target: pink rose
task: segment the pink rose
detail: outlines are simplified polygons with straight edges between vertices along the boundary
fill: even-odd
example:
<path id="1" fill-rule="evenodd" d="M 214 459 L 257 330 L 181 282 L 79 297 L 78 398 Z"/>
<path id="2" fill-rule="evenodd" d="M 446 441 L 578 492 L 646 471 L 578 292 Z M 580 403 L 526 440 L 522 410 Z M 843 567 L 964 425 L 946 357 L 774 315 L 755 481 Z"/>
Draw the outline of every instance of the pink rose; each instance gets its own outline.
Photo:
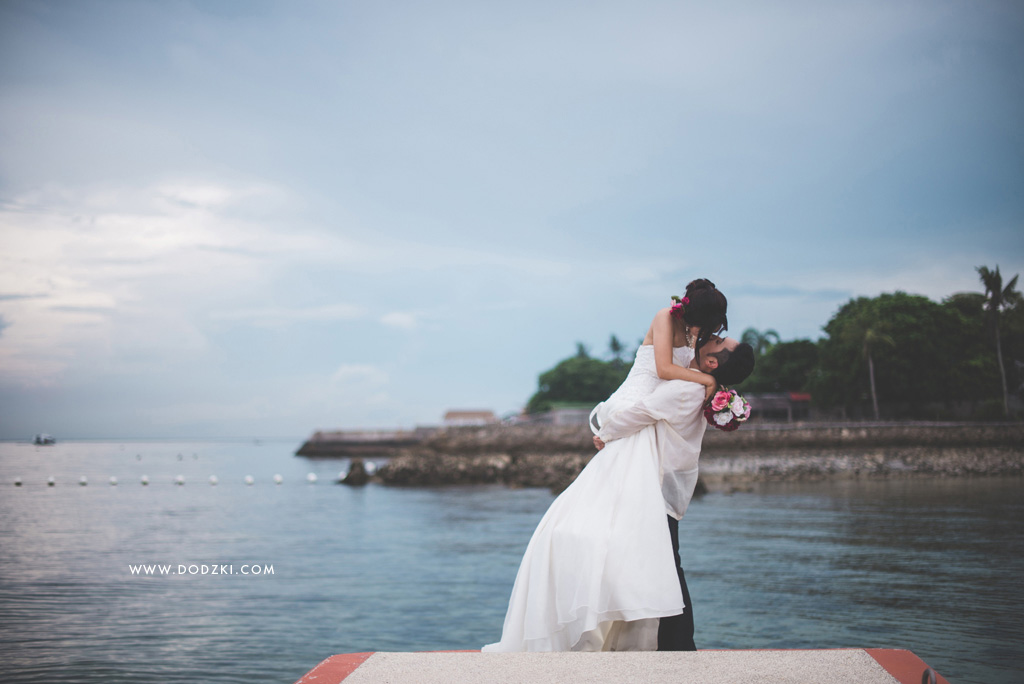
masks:
<path id="1" fill-rule="evenodd" d="M 730 392 L 725 391 L 721 391 L 716 393 L 711 402 L 711 406 L 714 411 L 719 411 L 728 406 L 731 398 Z"/>

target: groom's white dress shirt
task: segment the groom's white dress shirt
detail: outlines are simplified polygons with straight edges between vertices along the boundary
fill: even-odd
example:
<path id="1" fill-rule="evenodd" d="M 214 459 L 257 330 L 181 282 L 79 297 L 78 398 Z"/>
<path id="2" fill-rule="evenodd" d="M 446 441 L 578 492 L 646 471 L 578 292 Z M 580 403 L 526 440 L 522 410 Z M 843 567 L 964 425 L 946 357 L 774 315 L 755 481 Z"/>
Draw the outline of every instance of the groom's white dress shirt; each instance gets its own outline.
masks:
<path id="1" fill-rule="evenodd" d="M 679 380 L 661 382 L 652 392 L 633 404 L 618 408 L 606 413 L 600 406 L 593 415 L 600 427 L 596 435 L 607 443 L 646 428 L 655 430 L 660 465 L 661 484 L 668 514 L 677 519 L 682 517 L 692 497 L 698 475 L 698 461 L 706 425 L 703 415 L 704 387 L 696 383 Z"/>

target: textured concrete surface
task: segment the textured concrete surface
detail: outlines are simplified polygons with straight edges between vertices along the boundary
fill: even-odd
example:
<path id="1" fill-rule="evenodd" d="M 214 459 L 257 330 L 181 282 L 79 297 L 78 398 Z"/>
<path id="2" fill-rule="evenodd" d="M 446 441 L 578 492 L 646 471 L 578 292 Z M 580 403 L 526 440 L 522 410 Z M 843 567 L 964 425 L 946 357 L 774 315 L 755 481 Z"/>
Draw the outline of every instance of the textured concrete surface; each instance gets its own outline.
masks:
<path id="1" fill-rule="evenodd" d="M 373 653 L 344 680 L 345 684 L 428 684 L 497 683 L 560 684 L 574 682 L 594 684 L 622 684 L 632 682 L 648 684 L 804 684 L 820 682 L 858 684 L 900 684 L 870 655 L 862 649 L 844 650 L 770 651 L 702 651 L 687 653 L 629 652 L 621 653 L 522 653 L 500 654 L 461 653 Z"/>

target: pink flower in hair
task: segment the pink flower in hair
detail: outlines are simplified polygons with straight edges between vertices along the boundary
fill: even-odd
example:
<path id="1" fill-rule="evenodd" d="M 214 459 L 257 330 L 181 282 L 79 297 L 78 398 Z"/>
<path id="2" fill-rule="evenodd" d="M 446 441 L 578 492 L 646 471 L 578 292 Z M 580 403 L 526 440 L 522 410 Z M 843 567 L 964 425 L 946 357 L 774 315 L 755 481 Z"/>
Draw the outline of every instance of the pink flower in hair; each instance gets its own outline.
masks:
<path id="1" fill-rule="evenodd" d="M 670 307 L 670 312 L 673 317 L 681 318 L 690 302 L 689 298 L 685 296 L 681 298 L 677 296 L 671 296 L 675 303 Z"/>

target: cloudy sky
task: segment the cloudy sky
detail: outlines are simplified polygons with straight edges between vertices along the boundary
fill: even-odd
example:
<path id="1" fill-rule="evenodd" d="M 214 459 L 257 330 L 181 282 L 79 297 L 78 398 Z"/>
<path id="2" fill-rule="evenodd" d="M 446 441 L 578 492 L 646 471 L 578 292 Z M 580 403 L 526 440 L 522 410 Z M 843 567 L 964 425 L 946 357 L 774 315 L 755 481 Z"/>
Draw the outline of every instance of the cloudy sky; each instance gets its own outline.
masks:
<path id="1" fill-rule="evenodd" d="M 635 344 L 656 312 L 693 277 L 710 276 L 729 297 L 731 330 L 775 328 L 784 338 L 817 337 L 832 313 L 851 297 L 901 290 L 937 298 L 979 287 L 974 266 L 998 264 L 1007 276 L 1024 271 L 1024 9 L 1020 2 L 487 2 L 23 1 L 0 2 L 0 439 L 24 439 L 41 430 L 63 437 L 302 436 L 317 428 L 435 424 L 448 407 L 517 411 L 536 388 L 536 376 L 584 343 L 600 356 L 611 333 Z"/>

